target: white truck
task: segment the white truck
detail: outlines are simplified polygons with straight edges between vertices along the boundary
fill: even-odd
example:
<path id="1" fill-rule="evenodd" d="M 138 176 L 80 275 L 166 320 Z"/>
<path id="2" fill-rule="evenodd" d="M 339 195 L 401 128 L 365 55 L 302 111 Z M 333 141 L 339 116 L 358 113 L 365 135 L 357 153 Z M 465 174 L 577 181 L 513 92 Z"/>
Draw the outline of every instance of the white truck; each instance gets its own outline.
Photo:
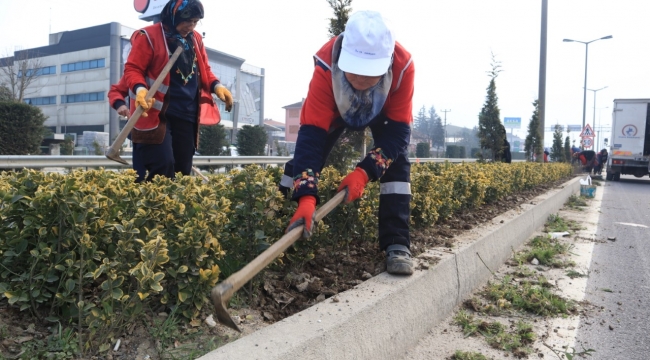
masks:
<path id="1" fill-rule="evenodd" d="M 606 180 L 620 181 L 620 174 L 628 174 L 639 178 L 650 174 L 650 99 L 615 99 L 613 108 L 611 142 L 611 151 L 607 161 Z"/>

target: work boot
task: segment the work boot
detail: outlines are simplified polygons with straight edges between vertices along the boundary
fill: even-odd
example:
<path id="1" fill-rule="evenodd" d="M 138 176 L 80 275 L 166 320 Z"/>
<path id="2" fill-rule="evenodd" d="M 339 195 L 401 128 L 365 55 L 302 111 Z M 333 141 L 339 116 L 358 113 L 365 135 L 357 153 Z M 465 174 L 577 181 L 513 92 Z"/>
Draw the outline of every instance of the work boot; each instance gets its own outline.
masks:
<path id="1" fill-rule="evenodd" d="M 411 258 L 411 254 L 409 248 L 403 245 L 394 244 L 387 247 L 386 252 L 386 269 L 388 273 L 396 275 L 409 275 L 413 274 L 413 263 Z"/>

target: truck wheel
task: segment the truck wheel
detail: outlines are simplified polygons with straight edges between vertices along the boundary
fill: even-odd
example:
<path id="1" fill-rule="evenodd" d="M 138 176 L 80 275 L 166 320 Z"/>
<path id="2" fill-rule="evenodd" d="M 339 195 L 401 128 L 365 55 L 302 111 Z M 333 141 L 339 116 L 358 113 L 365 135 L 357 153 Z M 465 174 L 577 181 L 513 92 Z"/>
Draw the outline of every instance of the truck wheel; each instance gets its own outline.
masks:
<path id="1" fill-rule="evenodd" d="M 608 181 L 612 181 L 613 179 L 613 173 L 609 172 L 607 172 L 606 175 L 606 180 Z"/>
<path id="2" fill-rule="evenodd" d="M 620 181 L 620 175 L 621 175 L 619 171 L 617 174 L 616 172 L 613 176 L 613 180 L 616 181 Z"/>

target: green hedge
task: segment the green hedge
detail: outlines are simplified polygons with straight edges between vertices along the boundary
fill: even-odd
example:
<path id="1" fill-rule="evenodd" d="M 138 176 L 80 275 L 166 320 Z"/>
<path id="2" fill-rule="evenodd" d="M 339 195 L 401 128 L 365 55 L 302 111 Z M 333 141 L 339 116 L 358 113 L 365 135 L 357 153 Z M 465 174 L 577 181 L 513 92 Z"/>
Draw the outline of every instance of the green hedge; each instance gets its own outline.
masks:
<path id="1" fill-rule="evenodd" d="M 296 205 L 283 199 L 277 188 L 283 169 L 252 166 L 240 171 L 234 169 L 230 174 L 211 176 L 208 185 L 193 177 L 179 177 L 174 181 L 157 177 L 152 183 L 134 184 L 134 171 L 119 173 L 104 171 L 75 171 L 65 175 L 28 170 L 1 173 L 0 181 L 0 290 L 9 304 L 40 318 L 81 324 L 90 333 L 85 346 L 103 344 L 117 332 L 120 324 L 131 321 L 146 308 L 175 307 L 177 312 L 194 321 L 208 301 L 209 290 L 220 280 L 238 270 L 282 236 Z M 571 175 L 571 166 L 564 164 L 516 163 L 510 164 L 449 164 L 413 164 L 411 176 L 413 198 L 411 224 L 418 228 L 430 226 L 464 208 L 476 207 L 516 192 Z M 317 249 L 324 246 L 343 246 L 346 242 L 361 241 L 376 243 L 379 185 L 375 182 L 369 184 L 360 200 L 339 208 L 319 223 L 312 237 L 307 241 L 298 241 L 288 260 L 299 265 L 312 258 Z M 343 176 L 330 166 L 323 171 L 319 185 L 323 203 L 333 196 Z M 287 259 L 281 256 L 273 266 L 283 266 Z"/>

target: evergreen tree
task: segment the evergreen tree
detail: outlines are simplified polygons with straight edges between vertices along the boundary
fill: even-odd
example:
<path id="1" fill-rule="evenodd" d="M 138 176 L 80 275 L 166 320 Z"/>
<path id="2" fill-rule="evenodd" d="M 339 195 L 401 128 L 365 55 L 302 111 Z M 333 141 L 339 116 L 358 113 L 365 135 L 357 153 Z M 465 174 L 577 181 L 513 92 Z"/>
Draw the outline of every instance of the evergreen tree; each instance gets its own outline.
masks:
<path id="1" fill-rule="evenodd" d="M 227 144 L 226 131 L 224 126 L 220 124 L 212 126 L 200 126 L 199 143 L 199 147 L 198 151 L 201 155 L 212 156 L 221 156 L 224 152 L 224 148 Z"/>
<path id="2" fill-rule="evenodd" d="M 553 136 L 553 143 L 550 155 L 552 160 L 556 162 L 564 162 L 566 161 L 562 139 L 563 135 L 562 125 L 555 125 L 555 128 Z"/>
<path id="3" fill-rule="evenodd" d="M 8 87 L 4 85 L 0 85 L 0 101 L 12 101 L 16 100 L 14 99 L 11 91 Z"/>
<path id="4" fill-rule="evenodd" d="M 501 123 L 500 116 L 500 111 L 498 105 L 498 98 L 496 92 L 496 78 L 501 71 L 501 67 L 500 62 L 496 61 L 494 54 L 492 54 L 491 70 L 487 72 L 491 79 L 487 90 L 486 101 L 479 115 L 479 136 L 481 148 L 491 151 L 492 159 L 494 162 L 502 156 L 505 137 L 505 129 Z"/>
<path id="5" fill-rule="evenodd" d="M 426 113 L 426 109 L 424 105 L 423 105 L 418 112 L 418 114 L 414 117 L 413 126 L 414 130 L 424 135 L 427 135 L 428 131 L 428 119 Z"/>
<path id="6" fill-rule="evenodd" d="M 347 23 L 352 8 L 350 7 L 352 0 L 327 0 L 334 13 L 334 17 L 329 19 L 330 23 L 328 31 L 331 38 L 335 37 L 344 32 L 346 23 Z"/>
<path id="7" fill-rule="evenodd" d="M 570 137 L 567 135 L 565 139 L 564 146 L 564 151 L 566 162 L 571 162 L 571 152 L 570 141 Z"/>
<path id="8" fill-rule="evenodd" d="M 439 148 L 443 147 L 444 149 L 445 143 L 445 131 L 440 116 L 436 113 L 435 109 L 432 105 L 429 111 L 430 130 L 431 138 L 431 142 L 434 147 Z"/>
<path id="9" fill-rule="evenodd" d="M 0 155 L 18 155 L 41 154 L 40 146 L 46 129 L 43 125 L 46 119 L 40 108 L 20 102 L 12 101 L 6 102 L 0 102 Z"/>
<path id="10" fill-rule="evenodd" d="M 371 140 L 367 133 L 367 130 L 359 131 L 354 131 L 346 129 L 337 142 L 330 153 L 324 166 L 332 166 L 342 173 L 347 173 L 350 169 L 351 165 L 355 159 L 357 159 L 363 154 L 364 156 L 367 150 L 363 148 L 364 142 L 370 144 Z M 328 31 L 330 38 L 336 37 L 344 32 L 352 8 L 350 7 L 352 0 L 326 0 L 333 11 L 334 17 L 329 19 L 330 23 Z"/>
<path id="11" fill-rule="evenodd" d="M 525 155 L 527 160 L 532 161 L 533 159 L 533 155 L 542 153 L 543 149 L 541 134 L 539 132 L 539 108 L 538 99 L 533 102 L 534 109 L 533 114 L 529 123 L 528 128 L 528 133 L 525 140 L 524 147 Z"/>
<path id="12" fill-rule="evenodd" d="M 240 156 L 259 156 L 264 155 L 264 151 L 267 140 L 267 134 L 262 126 L 256 126 L 244 125 L 242 129 L 237 134 L 237 149 Z"/>

